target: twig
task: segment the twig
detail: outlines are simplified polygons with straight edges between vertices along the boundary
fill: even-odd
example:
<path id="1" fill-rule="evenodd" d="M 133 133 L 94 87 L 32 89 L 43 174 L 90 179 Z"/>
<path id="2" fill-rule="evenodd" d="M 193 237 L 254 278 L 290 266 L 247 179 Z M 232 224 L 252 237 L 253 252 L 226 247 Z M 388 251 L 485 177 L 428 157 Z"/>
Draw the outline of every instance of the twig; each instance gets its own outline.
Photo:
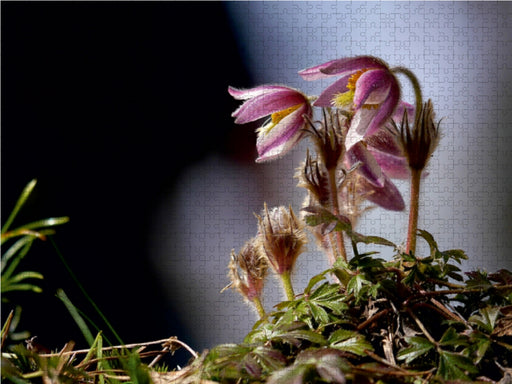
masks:
<path id="1" fill-rule="evenodd" d="M 375 360 L 381 363 L 397 370 L 403 373 L 410 373 L 409 371 L 395 364 L 393 364 L 387 360 L 381 357 L 369 350 L 365 350 L 364 352 L 369 356 Z"/>
<path id="2" fill-rule="evenodd" d="M 363 329 L 367 326 L 381 317 L 387 314 L 390 310 L 391 309 L 387 308 L 380 311 L 368 319 L 358 325 L 356 329 L 359 331 Z"/>
<path id="3" fill-rule="evenodd" d="M 418 326 L 422 331 L 425 335 L 429 341 L 435 345 L 437 345 L 437 343 L 433 337 L 432 337 L 423 324 L 410 308 L 406 308 L 406 310 L 408 313 L 414 320 Z"/>
<path id="4" fill-rule="evenodd" d="M 152 345 L 162 344 L 167 345 L 178 344 L 186 349 L 195 358 L 199 357 L 193 349 L 183 342 L 174 337 L 169 338 L 150 342 L 138 343 L 123 345 L 107 347 L 102 348 L 102 351 L 106 351 L 113 350 L 131 348 L 140 347 L 144 347 Z M 88 353 L 91 349 L 82 349 L 84 350 L 69 351 L 61 353 L 41 354 L 38 356 L 44 357 L 48 357 L 63 356 L 73 354 L 81 354 Z"/>

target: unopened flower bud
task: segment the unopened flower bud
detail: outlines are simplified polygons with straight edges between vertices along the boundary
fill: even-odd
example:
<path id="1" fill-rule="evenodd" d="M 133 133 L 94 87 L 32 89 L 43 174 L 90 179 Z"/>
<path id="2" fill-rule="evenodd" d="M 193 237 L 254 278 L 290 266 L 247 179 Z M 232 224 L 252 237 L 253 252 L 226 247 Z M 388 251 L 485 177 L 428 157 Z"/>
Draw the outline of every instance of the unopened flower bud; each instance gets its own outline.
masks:
<path id="1" fill-rule="evenodd" d="M 251 302 L 260 297 L 264 286 L 264 280 L 267 274 L 268 266 L 266 259 L 263 255 L 255 237 L 246 243 L 238 254 L 232 251 L 231 256 L 231 260 L 228 267 L 229 271 L 228 275 L 231 281 L 230 287 L 236 290 L 247 300 Z"/>
<path id="2" fill-rule="evenodd" d="M 306 242 L 306 235 L 304 232 L 304 225 L 295 215 L 291 207 L 287 209 L 282 206 L 274 208 L 269 211 L 265 203 L 263 215 L 257 217 L 259 221 L 259 234 L 262 248 L 266 255 L 270 265 L 277 274 L 289 273 L 292 270 L 297 258 L 302 251 Z"/>

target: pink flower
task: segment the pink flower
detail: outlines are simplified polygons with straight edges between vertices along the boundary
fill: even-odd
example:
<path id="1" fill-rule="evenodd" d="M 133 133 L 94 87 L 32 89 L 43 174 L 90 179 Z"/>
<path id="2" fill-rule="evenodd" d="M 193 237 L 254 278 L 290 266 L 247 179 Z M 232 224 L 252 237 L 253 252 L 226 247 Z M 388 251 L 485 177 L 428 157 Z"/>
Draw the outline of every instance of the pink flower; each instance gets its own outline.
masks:
<path id="1" fill-rule="evenodd" d="M 366 140 L 357 142 L 346 152 L 344 160 L 346 164 L 349 168 L 360 162 L 357 172 L 361 176 L 358 181 L 357 186 L 358 190 L 369 200 L 386 209 L 393 210 L 403 210 L 405 206 L 404 201 L 399 191 L 390 179 L 392 178 L 401 179 L 408 179 L 410 176 L 410 170 L 405 156 L 398 141 L 399 137 L 390 130 L 385 128 L 379 130 L 374 134 L 364 139 Z M 406 103 L 400 103 L 392 117 L 395 122 L 401 121 L 405 109 L 409 115 L 414 113 L 414 108 L 410 105 Z"/>
<path id="2" fill-rule="evenodd" d="M 379 130 L 374 134 L 365 138 L 364 141 L 367 145 L 367 149 L 375 159 L 385 174 L 391 178 L 396 179 L 410 179 L 410 169 L 408 165 L 407 159 L 402 149 L 398 132 L 393 133 L 394 126 L 388 129 L 384 128 Z M 395 125 L 400 125 L 404 112 L 407 111 L 408 116 L 414 116 L 414 107 L 407 103 L 401 101 L 392 116 L 392 119 Z"/>
<path id="3" fill-rule="evenodd" d="M 357 180 L 357 190 L 363 197 L 384 208 L 389 210 L 400 211 L 405 208 L 405 203 L 399 191 L 384 170 L 394 166 L 387 167 L 380 157 L 374 157 L 369 146 L 362 142 L 357 142 L 345 155 L 344 162 L 349 169 L 359 162 L 360 163 L 356 171 L 360 177 Z M 382 152 L 385 156 L 389 155 L 386 152 Z M 409 171 L 405 163 L 406 170 L 404 172 Z M 403 172 L 400 170 L 397 169 L 397 173 Z"/>
<path id="4" fill-rule="evenodd" d="M 334 76 L 341 77 L 322 92 L 313 105 L 323 107 L 334 107 L 351 110 L 354 114 L 350 128 L 347 134 L 346 147 L 350 148 L 365 137 L 374 134 L 391 117 L 400 99 L 400 87 L 397 79 L 384 62 L 371 56 L 361 56 L 335 60 L 298 72 L 306 80 L 314 80 Z"/>
<path id="5" fill-rule="evenodd" d="M 243 104 L 231 115 L 235 118 L 235 123 L 242 124 L 254 121 L 266 116 L 270 116 L 269 120 L 258 129 L 257 147 L 258 155 L 257 162 L 268 161 L 282 156 L 294 147 L 302 137 L 304 133 L 303 128 L 305 124 L 304 115 L 312 117 L 312 108 L 307 97 L 299 91 L 289 87 L 276 85 L 267 85 L 245 90 L 236 89 L 232 87 L 228 87 L 228 91 L 236 100 L 244 100 Z"/>

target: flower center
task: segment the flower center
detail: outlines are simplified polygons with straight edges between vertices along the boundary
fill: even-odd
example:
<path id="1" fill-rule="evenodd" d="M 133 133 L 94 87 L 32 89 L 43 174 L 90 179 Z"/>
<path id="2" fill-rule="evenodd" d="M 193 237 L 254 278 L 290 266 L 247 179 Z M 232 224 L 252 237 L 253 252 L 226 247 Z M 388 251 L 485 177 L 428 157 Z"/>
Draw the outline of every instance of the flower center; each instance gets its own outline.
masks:
<path id="1" fill-rule="evenodd" d="M 299 108 L 302 104 L 298 104 L 293 106 L 292 106 L 283 110 L 272 113 L 270 121 L 258 129 L 258 133 L 267 134 L 283 119 L 287 116 L 292 113 Z"/>
<path id="2" fill-rule="evenodd" d="M 356 72 L 349 77 L 346 87 L 348 91 L 341 93 L 336 93 L 331 101 L 333 107 L 341 108 L 346 107 L 350 107 L 353 102 L 356 87 L 356 83 L 363 73 L 371 69 L 372 68 L 366 68 Z M 363 108 L 372 109 L 378 108 L 378 104 L 366 104 L 362 106 Z"/>

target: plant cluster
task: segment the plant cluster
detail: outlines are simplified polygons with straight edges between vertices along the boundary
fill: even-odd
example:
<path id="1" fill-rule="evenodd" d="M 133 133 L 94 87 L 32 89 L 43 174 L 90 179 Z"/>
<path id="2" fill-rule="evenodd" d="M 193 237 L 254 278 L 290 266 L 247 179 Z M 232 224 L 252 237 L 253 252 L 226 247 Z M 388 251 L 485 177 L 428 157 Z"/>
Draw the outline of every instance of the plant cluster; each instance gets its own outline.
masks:
<path id="1" fill-rule="evenodd" d="M 319 383 L 508 383 L 512 382 L 512 273 L 506 270 L 490 273 L 480 270 L 463 273 L 459 265 L 468 258 L 462 249 L 441 250 L 430 232 L 418 228 L 420 192 L 427 165 L 437 146 L 440 135 L 432 101 L 424 102 L 419 81 L 408 68 L 391 67 L 381 59 L 369 55 L 334 60 L 300 71 L 299 75 L 306 80 L 335 79 L 319 96 L 311 96 L 285 85 L 266 85 L 244 90 L 229 87 L 228 92 L 243 103 L 233 114 L 236 123 L 242 124 L 268 117 L 259 129 L 257 138 L 258 162 L 273 161 L 283 156 L 305 138 L 311 139 L 314 150 L 308 151 L 295 176 L 306 195 L 299 215 L 290 207 L 264 207 L 257 219 L 257 233 L 243 245 L 239 252 L 232 251 L 228 269 L 229 284 L 255 311 L 260 318 L 241 343 L 223 344 L 198 354 L 176 339 L 161 341 L 163 348 L 149 365 L 142 364 L 143 351 L 103 346 L 101 334 L 94 338 L 77 310 L 62 292 L 60 297 L 84 332 L 91 346 L 83 358 L 69 346 L 57 354 L 41 355 L 24 349 L 13 353 L 6 365 L 17 382 L 24 383 L 32 376 L 42 377 L 44 382 L 97 382 L 252 383 L 286 384 Z M 409 210 L 408 226 L 402 244 L 396 244 L 383 237 L 364 235 L 357 230 L 358 219 L 374 206 L 395 211 Z M 297 260 L 306 250 L 307 236 L 314 237 L 329 266 L 324 272 L 312 277 L 303 292 L 295 293 L 291 278 Z M 188 367 L 174 372 L 156 372 L 155 364 L 162 354 L 182 346 L 194 356 Z M 282 284 L 285 299 L 268 311 L 264 307 L 263 290 L 270 271 Z M 394 256 L 389 260 L 381 259 L 376 252 L 361 252 L 361 245 L 392 248 Z M 401 76 L 413 85 L 415 101 L 411 104 L 402 100 Z M 408 206 L 392 179 L 410 180 Z M 424 253 L 417 252 L 417 240 L 425 242 Z"/>
<path id="2" fill-rule="evenodd" d="M 421 184 L 426 175 L 424 171 L 439 141 L 440 135 L 432 101 L 424 102 L 419 81 L 411 71 L 402 67 L 393 68 L 380 59 L 368 55 L 334 60 L 298 72 L 305 80 L 336 79 L 318 96 L 309 96 L 299 90 L 281 85 L 267 85 L 245 90 L 229 87 L 229 93 L 243 103 L 232 115 L 241 124 L 270 116 L 257 131 L 258 163 L 280 158 L 306 137 L 311 138 L 315 151 L 307 151 L 305 160 L 297 171 L 298 185 L 307 191 L 300 216 L 289 207 L 264 208 L 258 218 L 258 232 L 237 254 L 233 251 L 229 269 L 230 287 L 236 289 L 248 303 L 254 306 L 260 318 L 242 343 L 218 345 L 190 364 L 189 380 L 200 378 L 223 383 L 339 383 L 510 382 L 512 371 L 512 274 L 504 269 L 492 274 L 481 271 L 462 273 L 459 266 L 468 256 L 460 249 L 440 250 L 432 234 L 417 227 Z M 384 209 L 402 211 L 407 205 L 393 182 L 394 178 L 410 180 L 409 221 L 403 246 L 381 237 L 364 235 L 356 231 L 357 221 L 366 210 L 376 205 Z M 329 269 L 311 279 L 303 293 L 295 294 L 290 277 L 297 259 L 305 251 L 306 230 L 312 233 L 329 263 Z M 282 281 L 286 299 L 267 313 L 262 304 L 262 295 L 268 269 Z M 391 247 L 395 256 L 388 261 L 378 257 L 377 252 L 360 252 L 360 243 Z M 401 99 L 401 76 L 409 80 L 414 90 L 415 102 L 410 105 Z M 417 238 L 425 241 L 429 250 L 424 256 L 416 252 Z"/>

